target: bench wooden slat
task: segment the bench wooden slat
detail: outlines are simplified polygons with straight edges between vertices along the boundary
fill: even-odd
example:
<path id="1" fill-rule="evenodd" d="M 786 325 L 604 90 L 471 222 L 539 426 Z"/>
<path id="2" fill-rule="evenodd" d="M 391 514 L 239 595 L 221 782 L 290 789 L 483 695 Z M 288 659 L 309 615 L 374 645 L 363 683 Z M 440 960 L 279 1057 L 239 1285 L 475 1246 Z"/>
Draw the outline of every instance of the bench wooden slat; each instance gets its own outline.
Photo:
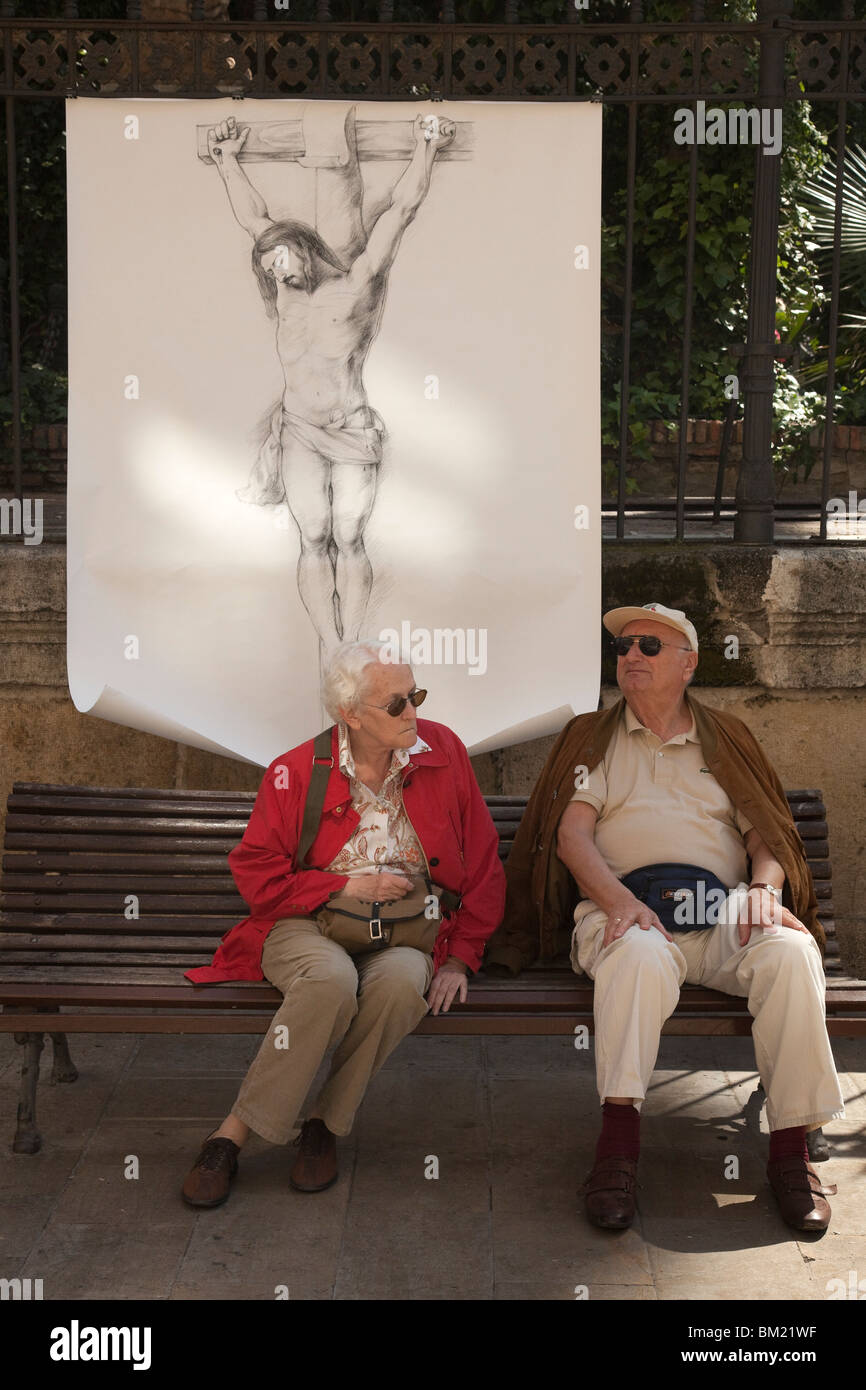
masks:
<path id="1" fill-rule="evenodd" d="M 110 937 L 96 933 L 45 933 L 41 934 L 0 932 L 0 970 L 12 951 L 42 952 L 57 951 L 84 951 L 92 953 L 105 951 L 110 940 L 110 950 L 124 952 L 165 952 L 198 954 L 214 950 L 219 940 L 218 935 L 159 935 L 155 933 L 137 934 L 113 933 Z M 128 923 L 131 928 L 137 927 L 138 923 Z"/>
<path id="2" fill-rule="evenodd" d="M 204 802 L 234 800 L 254 803 L 256 793 L 249 791 L 235 791 L 228 793 L 224 790 L 183 789 L 159 787 L 107 787 L 80 785 L 15 782 L 12 789 L 12 795 L 40 795 L 44 793 L 54 793 L 67 796 L 80 793 L 86 796 L 108 799 L 119 797 L 133 799 L 154 799 L 179 797 L 184 800 Z"/>
<path id="3" fill-rule="evenodd" d="M 49 829 L 55 835 L 95 833 L 99 834 L 154 835 L 183 833 L 186 828 L 182 817 L 170 816 L 144 816 L 138 817 L 74 815 L 26 815 L 22 813 L 8 814 L 6 825 L 11 832 L 25 833 L 32 830 L 36 835 Z M 221 819 L 196 816 L 191 819 L 193 833 L 200 838 L 212 835 L 225 837 L 230 835 L 240 839 L 246 828 L 248 818 Z"/>
<path id="4" fill-rule="evenodd" d="M 89 911 L 102 915 L 108 915 L 114 912 L 123 915 L 125 893 L 85 894 L 53 894 L 49 892 L 29 893 L 5 890 L 4 899 L 10 912 L 22 913 L 50 908 L 56 912 L 66 911 L 83 913 Z M 153 893 L 140 895 L 139 913 L 152 916 L 162 913 L 175 914 L 188 911 L 193 915 L 248 915 L 246 906 L 236 891 L 227 890 L 224 894 L 207 894 Z"/>
<path id="5" fill-rule="evenodd" d="M 44 830 L 39 833 L 6 832 L 6 849 L 13 849 L 56 851 L 61 844 L 71 850 L 109 850 L 119 853 L 136 853 L 150 852 L 162 854 L 184 853 L 189 854 L 210 854 L 224 858 L 235 846 L 241 837 L 205 839 L 192 833 L 187 836 L 159 837 L 84 834 L 70 833 L 60 835 Z"/>
<path id="6" fill-rule="evenodd" d="M 32 971 L 11 969 L 4 985 L 4 997 L 13 1008 L 63 1004 L 70 1007 L 179 1008 L 274 1008 L 282 996 L 271 985 L 252 983 L 196 986 L 192 988 L 173 971 L 134 970 L 120 967 L 82 967 L 85 978 L 71 982 L 68 971 L 55 970 L 57 981 L 47 979 L 52 967 L 46 967 L 46 978 L 34 984 Z M 482 1005 L 486 1012 L 592 1012 L 592 983 L 580 982 L 568 970 L 535 976 L 534 972 L 510 980 L 484 979 L 471 985 L 468 1004 L 453 1006 L 460 1013 Z M 677 1013 L 742 1013 L 743 999 L 694 987 L 683 987 Z M 866 1012 L 866 983 L 827 982 L 827 1013 Z M 15 1013 L 2 1014 L 0 1019 L 13 1020 Z"/>
<path id="7" fill-rule="evenodd" d="M 8 902 L 12 893 L 35 892 L 43 894 L 60 894 L 92 890 L 100 894 L 114 893 L 122 896 L 149 892 L 197 895 L 203 893 L 230 894 L 237 899 L 237 890 L 228 867 L 221 875 L 183 877 L 172 873 L 167 865 L 164 874 L 95 874 L 86 872 L 79 874 L 65 872 L 54 875 L 21 874 L 15 877 L 4 890 L 4 901 Z"/>
<path id="8" fill-rule="evenodd" d="M 7 874 L 10 886 L 14 887 L 19 873 L 23 875 L 42 871 L 47 875 L 57 872 L 72 874 L 94 872 L 104 870 L 110 873 L 124 872 L 171 876 L 226 874 L 231 879 L 231 874 L 227 864 L 213 853 L 208 855 L 177 853 L 164 862 L 155 859 L 152 854 L 123 854 L 108 852 L 50 852 L 30 853 L 24 852 L 3 856 L 2 865 L 5 883 Z"/>
<path id="9" fill-rule="evenodd" d="M 188 969 L 209 964 L 217 942 L 213 941 L 209 950 L 204 948 L 195 954 L 190 951 L 180 952 L 155 952 L 138 953 L 103 950 L 92 952 L 77 948 L 73 951 L 4 950 L 0 973 L 0 986 L 6 977 L 6 970 L 26 965 L 37 968 L 40 976 L 53 966 L 66 967 L 67 973 L 74 979 L 87 978 L 87 971 L 92 967 L 110 967 L 113 971 L 120 967 L 123 979 L 127 970 L 135 972 L 130 978 L 136 979 L 138 968 L 151 968 L 169 966 L 182 973 Z"/>
<path id="10" fill-rule="evenodd" d="M 19 815 L 50 815 L 55 817 L 64 813 L 91 814 L 99 817 L 119 814 L 132 819 L 143 816 L 191 817 L 198 819 L 203 815 L 203 805 L 193 800 L 186 801 L 181 791 L 177 800 L 169 798 L 139 798 L 78 796 L 36 795 L 10 795 L 8 799 L 8 813 Z M 236 819 L 244 814 L 248 817 L 251 805 L 227 796 L 222 801 L 206 803 L 206 816 L 211 819 L 226 817 Z"/>
<path id="11" fill-rule="evenodd" d="M 120 911 L 116 917 L 110 916 L 100 918 L 94 914 L 63 913 L 59 914 L 42 913 L 0 914 L 0 929 L 10 932 L 19 931 L 71 931 L 78 930 L 104 932 L 146 932 L 151 930 L 171 934 L 211 934 L 220 936 L 230 927 L 235 919 L 232 915 L 195 917 L 191 915 L 143 917 L 128 921 Z"/>

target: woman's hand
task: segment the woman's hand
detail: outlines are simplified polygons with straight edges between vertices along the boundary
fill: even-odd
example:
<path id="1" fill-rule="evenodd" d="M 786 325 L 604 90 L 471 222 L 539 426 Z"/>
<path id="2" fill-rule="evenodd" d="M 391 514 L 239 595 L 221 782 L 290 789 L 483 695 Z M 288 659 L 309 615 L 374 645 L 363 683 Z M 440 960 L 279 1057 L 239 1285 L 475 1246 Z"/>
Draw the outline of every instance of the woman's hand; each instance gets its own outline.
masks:
<path id="1" fill-rule="evenodd" d="M 341 893 L 364 902 L 393 902 L 401 899 L 412 890 L 411 880 L 401 874 L 392 872 L 378 873 L 371 872 L 349 877 Z"/>
<path id="2" fill-rule="evenodd" d="M 446 1013 L 459 993 L 459 1002 L 466 1002 L 468 990 L 467 977 L 468 967 L 461 961 L 451 956 L 434 975 L 427 996 L 428 1004 L 431 1012 L 436 1015 L 441 1011 Z"/>

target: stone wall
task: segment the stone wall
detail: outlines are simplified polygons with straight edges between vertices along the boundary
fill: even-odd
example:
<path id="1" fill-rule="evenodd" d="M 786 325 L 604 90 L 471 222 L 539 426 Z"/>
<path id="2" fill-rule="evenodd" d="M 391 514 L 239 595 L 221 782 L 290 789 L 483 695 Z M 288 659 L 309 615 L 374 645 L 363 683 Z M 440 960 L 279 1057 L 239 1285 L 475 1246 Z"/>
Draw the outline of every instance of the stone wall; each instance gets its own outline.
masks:
<path id="1" fill-rule="evenodd" d="M 828 808 L 839 938 L 847 970 L 866 978 L 866 858 L 862 842 L 866 817 L 866 590 L 863 552 L 859 548 L 711 546 L 607 544 L 603 558 L 603 608 L 656 600 L 688 612 L 697 626 L 703 647 L 695 685 L 698 698 L 744 717 L 762 743 L 786 787 L 820 787 Z M 7 543 L 0 548 L 0 812 L 14 780 L 107 785 L 255 790 L 261 771 L 249 764 L 210 754 L 76 712 L 68 696 L 65 660 L 65 547 L 49 543 L 35 546 Z M 479 757 L 474 762 L 484 792 L 529 792 L 553 739 L 543 739 Z M 613 661 L 605 657 L 603 699 L 606 704 L 616 698 Z"/>

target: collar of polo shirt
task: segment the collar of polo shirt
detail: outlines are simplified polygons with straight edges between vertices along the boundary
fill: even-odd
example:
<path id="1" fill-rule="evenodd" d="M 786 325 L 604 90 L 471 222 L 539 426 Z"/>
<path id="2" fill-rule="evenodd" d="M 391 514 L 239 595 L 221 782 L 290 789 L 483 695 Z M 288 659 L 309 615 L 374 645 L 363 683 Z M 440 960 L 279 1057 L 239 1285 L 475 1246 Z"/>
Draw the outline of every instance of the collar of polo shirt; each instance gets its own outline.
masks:
<path id="1" fill-rule="evenodd" d="M 641 730 L 648 733 L 653 733 L 643 725 L 626 702 L 625 709 L 625 725 L 627 733 L 631 734 L 636 731 Z M 690 729 L 671 738 L 667 742 L 677 744 L 684 744 L 688 741 L 693 742 L 699 742 L 694 715 L 692 712 Z"/>

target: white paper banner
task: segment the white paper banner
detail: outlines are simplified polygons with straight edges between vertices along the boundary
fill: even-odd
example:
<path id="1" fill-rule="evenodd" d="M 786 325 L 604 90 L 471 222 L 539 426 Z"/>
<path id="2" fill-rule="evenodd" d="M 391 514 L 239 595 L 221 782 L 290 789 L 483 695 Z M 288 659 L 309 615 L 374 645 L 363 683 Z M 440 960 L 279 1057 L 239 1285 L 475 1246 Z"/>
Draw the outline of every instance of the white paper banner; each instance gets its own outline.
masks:
<path id="1" fill-rule="evenodd" d="M 317 693 L 320 662 L 341 635 L 407 640 L 416 681 L 430 692 L 421 714 L 451 726 L 475 752 L 555 731 L 572 712 L 597 707 L 600 586 L 599 285 L 601 107 L 588 104 L 106 100 L 78 98 L 67 102 L 69 278 L 68 668 L 75 706 L 101 717 L 262 764 L 318 731 L 324 721 Z"/>

